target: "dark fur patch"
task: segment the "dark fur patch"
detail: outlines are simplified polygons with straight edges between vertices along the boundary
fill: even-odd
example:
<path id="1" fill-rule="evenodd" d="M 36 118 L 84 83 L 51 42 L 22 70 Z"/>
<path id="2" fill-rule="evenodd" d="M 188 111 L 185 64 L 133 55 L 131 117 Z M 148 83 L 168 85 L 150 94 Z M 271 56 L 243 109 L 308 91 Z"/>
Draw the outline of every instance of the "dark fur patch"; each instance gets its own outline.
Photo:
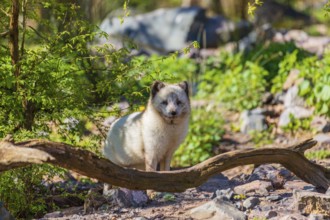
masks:
<path id="1" fill-rule="evenodd" d="M 159 81 L 156 81 L 152 84 L 151 89 L 151 95 L 153 99 L 155 96 L 160 90 L 161 89 L 165 87 L 165 84 L 163 82 Z"/>
<path id="2" fill-rule="evenodd" d="M 186 93 L 187 97 L 189 97 L 189 86 L 187 81 L 184 81 L 178 84 Z"/>

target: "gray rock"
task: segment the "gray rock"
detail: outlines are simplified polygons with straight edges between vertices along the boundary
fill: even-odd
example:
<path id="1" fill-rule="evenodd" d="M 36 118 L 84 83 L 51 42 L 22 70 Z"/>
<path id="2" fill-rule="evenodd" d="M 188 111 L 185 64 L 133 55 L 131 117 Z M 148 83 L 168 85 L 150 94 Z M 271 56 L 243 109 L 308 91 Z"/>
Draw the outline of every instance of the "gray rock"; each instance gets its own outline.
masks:
<path id="1" fill-rule="evenodd" d="M 269 195 L 271 196 L 267 196 L 266 199 L 270 201 L 278 201 L 282 199 L 283 198 L 279 195 Z"/>
<path id="2" fill-rule="evenodd" d="M 285 41 L 289 41 L 302 42 L 308 40 L 308 34 L 302 30 L 292 29 L 294 30 L 290 30 L 284 35 L 284 39 Z"/>
<path id="3" fill-rule="evenodd" d="M 322 145 L 322 144 L 326 145 L 330 145 L 330 134 L 318 134 L 316 135 L 312 138 L 318 142 L 318 143 Z"/>
<path id="4" fill-rule="evenodd" d="M 231 200 L 234 196 L 234 191 L 230 188 L 223 190 L 218 190 L 213 194 L 212 199 L 215 198 L 227 200 Z"/>
<path id="5" fill-rule="evenodd" d="M 15 220 L 15 219 L 4 206 L 2 202 L 0 202 L 0 219 L 3 220 Z"/>
<path id="6" fill-rule="evenodd" d="M 300 42 L 296 42 L 296 44 L 297 46 L 306 50 L 319 56 L 320 57 L 322 56 L 325 50 L 328 46 L 330 42 L 330 38 L 328 36 L 322 37 L 324 36 L 307 36 L 309 37 L 305 40 Z"/>
<path id="7" fill-rule="evenodd" d="M 45 214 L 43 218 L 47 219 L 50 218 L 59 218 L 64 216 L 62 212 L 60 211 L 54 211 L 56 212 L 48 213 L 46 215 Z M 2 219 L 1 216 L 0 219 Z"/>
<path id="8" fill-rule="evenodd" d="M 278 216 L 278 213 L 276 211 L 270 210 L 272 211 L 268 211 L 265 216 L 266 219 L 270 219 Z"/>
<path id="9" fill-rule="evenodd" d="M 330 132 L 330 122 L 326 122 L 328 123 L 322 128 L 322 132 L 326 133 Z"/>
<path id="10" fill-rule="evenodd" d="M 260 180 L 264 180 L 271 181 L 272 184 L 274 188 L 278 189 L 282 188 L 286 181 L 292 178 L 293 176 L 291 172 L 281 167 L 278 168 L 272 165 L 268 164 L 263 164 L 265 165 L 261 165 L 256 168 L 255 168 L 248 181 Z"/>
<path id="11" fill-rule="evenodd" d="M 274 207 L 269 205 L 264 205 L 260 206 L 261 211 L 266 212 L 270 211 L 274 209 Z"/>
<path id="12" fill-rule="evenodd" d="M 256 194 L 264 196 L 269 195 L 269 191 L 273 189 L 272 183 L 270 182 L 258 180 L 256 180 L 245 184 L 234 187 L 234 192 L 237 194 L 242 194 L 244 195 L 253 194 L 257 193 Z"/>
<path id="13" fill-rule="evenodd" d="M 229 187 L 229 181 L 228 177 L 227 177 L 222 174 L 218 174 L 208 179 L 207 181 L 197 188 L 199 190 L 197 191 L 202 191 L 213 192 L 217 190 L 226 189 L 230 188 Z"/>
<path id="14" fill-rule="evenodd" d="M 330 195 L 323 194 L 315 192 L 299 190 L 294 190 L 293 192 L 294 198 L 294 202 L 295 208 L 303 214 L 308 214 L 306 215 L 313 214 L 320 214 L 325 215 L 330 217 Z"/>
<path id="15" fill-rule="evenodd" d="M 194 219 L 207 219 L 211 220 L 224 219 L 243 220 L 247 219 L 247 217 L 244 213 L 239 210 L 231 203 L 227 201 L 219 199 L 215 199 L 213 200 L 208 202 L 200 206 L 196 207 L 192 209 L 188 212 L 189 216 Z"/>
<path id="16" fill-rule="evenodd" d="M 104 189 L 103 194 L 107 199 L 109 203 L 117 205 L 120 207 L 140 207 L 145 205 L 148 201 L 148 197 L 145 191 L 131 190 L 123 188 L 118 188 L 116 189 L 105 190 Z"/>
<path id="17" fill-rule="evenodd" d="M 290 115 L 292 115 L 297 119 L 301 119 L 311 117 L 313 113 L 313 111 L 300 106 L 292 106 L 287 108 L 281 113 L 280 117 L 278 126 L 283 127 L 287 126 L 290 123 L 291 119 L 290 120 Z"/>
<path id="18" fill-rule="evenodd" d="M 298 85 L 297 87 L 296 85 L 288 89 L 284 97 L 284 107 L 286 108 L 294 106 L 301 106 L 301 107 L 305 106 L 305 102 L 303 98 L 298 95 L 299 91 Z"/>
<path id="19" fill-rule="evenodd" d="M 240 131 L 245 134 L 247 134 L 252 131 L 262 131 L 267 129 L 268 127 L 266 123 L 265 117 L 264 113 L 266 112 L 262 109 L 261 109 L 257 108 L 259 109 L 247 110 L 241 113 L 240 119 L 241 123 Z"/>
<path id="20" fill-rule="evenodd" d="M 260 203 L 260 202 L 259 198 L 255 197 L 251 197 L 247 198 L 245 201 L 244 199 L 243 206 L 247 209 L 251 209 L 253 208 Z"/>

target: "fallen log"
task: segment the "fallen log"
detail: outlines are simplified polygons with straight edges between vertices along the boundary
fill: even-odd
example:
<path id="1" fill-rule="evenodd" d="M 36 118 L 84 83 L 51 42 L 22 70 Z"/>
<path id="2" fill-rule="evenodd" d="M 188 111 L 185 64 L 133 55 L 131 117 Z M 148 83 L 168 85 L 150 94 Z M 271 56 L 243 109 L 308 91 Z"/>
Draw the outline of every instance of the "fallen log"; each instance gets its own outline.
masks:
<path id="1" fill-rule="evenodd" d="M 312 184 L 316 187 L 325 190 L 329 188 L 330 184 L 330 170 L 310 161 L 304 156 L 304 152 L 318 143 L 314 140 L 310 139 L 299 144 L 284 148 L 269 148 L 238 150 L 218 155 L 189 168 L 174 171 L 152 172 L 146 172 L 138 170 L 121 167 L 104 158 L 100 157 L 93 153 L 67 144 L 54 142 L 43 140 L 32 140 L 16 143 L 4 142 L 0 142 L 0 172 L 2 172 L 31 164 L 47 163 L 62 167 L 79 173 L 88 177 L 97 179 L 102 182 L 126 188 L 139 190 L 152 189 L 157 191 L 176 192 L 180 192 L 190 188 L 199 186 L 212 176 L 221 172 L 241 165 L 256 164 L 278 163 L 281 164 L 300 178 L 308 183 Z"/>

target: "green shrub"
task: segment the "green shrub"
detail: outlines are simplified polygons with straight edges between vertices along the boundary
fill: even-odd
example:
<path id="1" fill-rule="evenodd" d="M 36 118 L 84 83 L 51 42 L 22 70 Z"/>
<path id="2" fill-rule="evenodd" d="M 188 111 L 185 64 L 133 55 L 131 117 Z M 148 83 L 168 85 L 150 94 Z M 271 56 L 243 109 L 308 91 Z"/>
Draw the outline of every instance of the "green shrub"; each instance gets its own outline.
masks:
<path id="1" fill-rule="evenodd" d="M 281 92 L 283 88 L 283 84 L 284 84 L 286 80 L 288 75 L 289 75 L 290 71 L 296 67 L 296 63 L 298 59 L 298 50 L 296 50 L 291 53 L 287 53 L 284 58 L 279 64 L 279 68 L 276 76 L 272 79 L 272 83 L 271 92 L 274 94 L 278 92 Z"/>
<path id="2" fill-rule="evenodd" d="M 290 64 L 290 54 L 296 53 L 296 57 L 297 61 L 303 60 L 305 58 L 310 56 L 311 54 L 298 47 L 292 42 L 287 43 L 278 43 L 260 44 L 256 46 L 253 50 L 248 52 L 244 55 L 244 59 L 258 64 L 268 71 L 269 75 L 266 75 L 267 86 L 267 90 L 272 87 L 273 79 L 279 75 L 277 74 L 287 67 L 285 65 L 280 63 L 286 62 Z M 289 61 L 284 61 L 288 59 Z"/>
<path id="3" fill-rule="evenodd" d="M 215 108 L 200 108 L 192 111 L 191 120 L 189 126 L 189 131 L 187 136 L 183 144 L 179 148 L 176 152 L 173 159 L 174 166 L 181 166 L 181 167 L 194 165 L 207 159 L 213 156 L 212 152 L 212 148 L 216 146 L 221 139 L 224 132 L 223 126 L 224 122 L 220 112 Z"/>
<path id="4" fill-rule="evenodd" d="M 217 65 L 221 68 L 217 69 L 213 68 L 206 71 L 201 77 L 201 81 L 198 88 L 199 90 L 197 95 L 201 98 L 210 98 L 220 102 L 229 109 L 239 111 L 247 109 L 252 109 L 260 105 L 263 93 L 266 88 L 267 82 L 265 79 L 268 74 L 266 70 L 256 63 L 253 63 L 249 61 L 245 62 L 244 61 L 242 54 L 237 54 L 230 56 L 226 55 L 218 59 L 224 58 L 221 63 Z"/>
<path id="5" fill-rule="evenodd" d="M 299 88 L 299 95 L 305 98 L 308 105 L 315 107 L 314 113 L 320 115 L 330 116 L 330 53 L 326 53 L 322 59 L 318 59 L 317 57 L 312 57 L 304 60 L 303 62 L 299 63 L 300 77 L 304 79 L 304 81 L 300 83 Z"/>
<path id="6" fill-rule="evenodd" d="M 63 175 L 63 170 L 49 165 L 34 165 L 30 166 L 5 172 L 0 174 L 0 197 L 2 202 L 4 202 L 7 209 L 10 210 L 11 214 L 18 218 L 25 219 L 31 219 L 36 216 L 41 217 L 46 211 L 57 209 L 53 203 L 46 203 L 45 197 L 51 194 L 48 188 L 44 185 L 42 183 L 50 180 L 55 176 Z"/>
<path id="7" fill-rule="evenodd" d="M 305 131 L 311 131 L 311 125 L 312 117 L 311 117 L 300 119 L 295 118 L 294 115 L 290 114 L 290 120 L 289 124 L 282 128 L 284 131 L 289 132 L 293 135 L 296 132 L 300 130 Z"/>
<path id="8" fill-rule="evenodd" d="M 310 151 L 305 153 L 306 157 L 309 159 L 315 159 L 313 160 L 317 159 L 320 160 L 330 158 L 330 151 L 326 149 L 320 149 L 322 150 Z"/>

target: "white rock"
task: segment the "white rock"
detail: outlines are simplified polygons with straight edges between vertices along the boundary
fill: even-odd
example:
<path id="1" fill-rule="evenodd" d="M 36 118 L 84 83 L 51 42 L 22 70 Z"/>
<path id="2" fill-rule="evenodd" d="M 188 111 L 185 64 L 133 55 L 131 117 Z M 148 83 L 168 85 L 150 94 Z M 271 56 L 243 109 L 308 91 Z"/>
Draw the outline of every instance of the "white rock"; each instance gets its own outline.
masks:
<path id="1" fill-rule="evenodd" d="M 216 199 L 202 205 L 192 209 L 189 211 L 189 215 L 194 219 L 199 219 L 218 220 L 220 219 L 225 220 L 244 220 L 247 218 L 245 214 L 237 209 L 233 204 L 227 201 Z"/>

